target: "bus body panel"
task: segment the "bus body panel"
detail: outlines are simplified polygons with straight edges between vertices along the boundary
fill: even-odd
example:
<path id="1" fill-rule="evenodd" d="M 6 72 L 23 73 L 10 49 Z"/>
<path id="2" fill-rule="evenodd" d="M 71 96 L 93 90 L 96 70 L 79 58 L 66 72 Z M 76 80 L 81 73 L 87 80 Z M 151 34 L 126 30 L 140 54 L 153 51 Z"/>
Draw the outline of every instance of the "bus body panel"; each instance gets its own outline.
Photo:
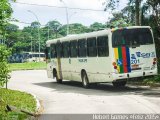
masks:
<path id="1" fill-rule="evenodd" d="M 157 64 L 153 65 L 153 61 L 155 57 L 156 59 L 155 45 L 154 43 L 152 44 L 136 46 L 131 47 L 129 46 L 121 46 L 113 47 L 112 44 L 112 34 L 113 34 L 112 30 L 105 30 L 101 31 L 91 33 L 83 34 L 82 34 L 70 37 L 66 37 L 59 39 L 57 39 L 61 42 L 70 41 L 79 39 L 83 38 L 99 36 L 106 35 L 108 36 L 109 52 L 109 56 L 103 57 L 82 57 L 70 58 L 72 57 L 66 58 L 61 58 L 61 68 L 62 78 L 68 80 L 78 81 L 82 81 L 81 76 L 81 75 L 82 70 L 85 70 L 89 79 L 90 84 L 91 83 L 102 82 L 111 82 L 117 80 L 139 77 L 148 76 L 157 74 Z M 48 77 L 53 78 L 53 69 L 57 69 L 58 63 L 57 58 L 53 58 L 48 62 L 47 67 L 47 71 Z M 50 40 L 46 43 L 49 48 L 52 43 L 56 44 L 57 40 Z M 146 28 L 151 28 L 149 27 L 130 27 L 127 29 Z M 114 68 L 116 67 L 112 64 L 116 62 L 117 68 L 117 69 Z"/>
<path id="2" fill-rule="evenodd" d="M 101 82 L 107 82 L 112 81 L 109 79 L 111 79 L 110 75 L 111 69 L 108 68 L 110 68 L 108 62 L 109 64 L 110 62 L 109 57 L 107 58 L 101 58 L 95 57 L 97 58 L 76 58 L 68 59 L 64 59 L 61 61 L 62 66 L 62 70 L 63 78 L 66 79 L 77 81 L 81 81 L 81 71 L 84 70 L 85 70 L 90 81 L 89 81 L 90 83 Z M 106 63 L 108 64 L 103 65 L 98 63 Z"/>
<path id="3" fill-rule="evenodd" d="M 56 69 L 56 65 L 57 63 L 56 59 L 49 59 L 51 60 L 47 60 L 47 72 L 48 78 L 53 78 L 53 69 Z"/>
<path id="4" fill-rule="evenodd" d="M 157 75 L 157 64 L 153 64 L 154 60 L 155 58 L 156 60 L 156 55 L 155 48 L 154 39 L 152 44 L 144 44 L 144 43 L 137 46 L 119 46 L 112 48 L 113 53 L 113 57 L 112 61 L 116 63 L 117 65 L 117 69 L 113 69 L 112 67 L 113 73 L 112 72 L 113 80 L 124 79 L 139 77 L 155 75 Z M 150 28 L 151 27 L 145 27 L 143 28 L 149 29 L 153 40 L 153 34 Z M 131 28 L 129 29 L 135 29 L 135 27 Z M 148 39 L 143 38 L 144 41 Z M 135 36 L 137 35 L 136 33 Z M 119 39 L 121 39 L 120 37 Z"/>

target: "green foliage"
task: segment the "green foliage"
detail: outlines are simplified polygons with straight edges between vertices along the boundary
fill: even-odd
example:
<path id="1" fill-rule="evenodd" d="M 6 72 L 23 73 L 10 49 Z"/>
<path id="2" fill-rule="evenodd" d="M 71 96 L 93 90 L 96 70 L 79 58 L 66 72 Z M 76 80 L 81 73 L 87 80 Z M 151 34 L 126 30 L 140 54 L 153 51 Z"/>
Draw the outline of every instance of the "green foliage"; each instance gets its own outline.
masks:
<path id="1" fill-rule="evenodd" d="M 36 108 L 36 102 L 33 96 L 27 93 L 22 92 L 13 90 L 6 89 L 0 88 L 0 120 L 23 120 L 27 118 L 28 116 L 26 114 L 19 112 L 11 111 L 13 112 L 6 112 L 6 106 L 7 104 L 13 106 L 14 106 L 19 109 L 24 109 L 30 112 L 35 112 Z"/>
<path id="2" fill-rule="evenodd" d="M 46 26 L 48 28 L 50 29 L 48 30 L 57 31 L 61 28 L 62 24 L 60 22 L 53 20 L 54 21 L 49 21 Z"/>
<path id="3" fill-rule="evenodd" d="M 69 34 L 77 34 L 89 32 L 89 29 L 85 26 L 81 25 L 83 24 L 77 23 L 73 23 L 75 24 L 70 24 L 69 27 Z"/>
<path id="4" fill-rule="evenodd" d="M 7 82 L 10 77 L 9 73 L 10 71 L 7 63 L 7 59 L 10 54 L 10 50 L 6 50 L 8 49 L 4 46 L 0 45 L 0 87 L 3 87 L 6 82 L 7 84 Z"/>
<path id="5" fill-rule="evenodd" d="M 106 25 L 104 25 L 101 23 L 96 22 L 94 23 L 91 25 L 90 24 L 90 28 L 92 31 L 96 31 L 106 28 Z"/>
<path id="6" fill-rule="evenodd" d="M 31 25 L 32 28 L 40 28 L 41 24 L 39 22 L 35 21 L 36 22 L 32 22 Z"/>
<path id="7" fill-rule="evenodd" d="M 150 86 L 160 86 L 160 75 L 156 75 L 158 76 L 155 76 L 144 79 L 143 83 Z"/>
<path id="8" fill-rule="evenodd" d="M 1 0 L 0 3 L 0 39 L 4 38 L 5 34 L 5 26 L 7 25 L 8 21 L 11 16 L 12 11 L 13 12 L 11 8 L 10 3 L 9 4 L 8 0 Z"/>
<path id="9" fill-rule="evenodd" d="M 126 27 L 131 25 L 130 21 L 129 21 L 127 16 L 126 16 L 121 12 L 115 12 L 114 14 L 113 12 L 113 17 L 109 22 L 108 24 L 107 22 L 107 26 L 109 27 L 113 26 L 111 27 Z"/>
<path id="10" fill-rule="evenodd" d="M 44 62 L 27 62 L 25 63 L 13 63 L 9 64 L 11 70 L 24 70 L 37 69 L 46 69 L 46 63 Z"/>

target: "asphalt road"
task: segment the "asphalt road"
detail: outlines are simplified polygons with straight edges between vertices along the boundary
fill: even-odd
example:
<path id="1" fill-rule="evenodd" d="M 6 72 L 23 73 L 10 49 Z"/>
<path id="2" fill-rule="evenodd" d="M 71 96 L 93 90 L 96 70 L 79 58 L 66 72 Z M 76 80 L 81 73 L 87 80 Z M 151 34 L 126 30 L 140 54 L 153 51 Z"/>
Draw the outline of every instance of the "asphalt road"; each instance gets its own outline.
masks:
<path id="1" fill-rule="evenodd" d="M 115 88 L 110 84 L 100 84 L 96 86 L 92 86 L 92 88 L 90 89 L 83 89 L 81 83 L 69 81 L 64 81 L 63 84 L 57 84 L 54 79 L 49 79 L 47 78 L 47 74 L 45 70 L 31 70 L 29 71 L 16 71 L 12 72 L 11 77 L 12 77 L 8 85 L 9 88 L 27 92 L 35 94 L 42 101 L 44 108 L 44 113 L 55 113 L 53 114 L 60 113 L 75 113 L 73 114 L 80 113 L 135 113 L 160 113 L 160 88 L 153 88 L 132 86 L 127 85 L 125 88 Z"/>

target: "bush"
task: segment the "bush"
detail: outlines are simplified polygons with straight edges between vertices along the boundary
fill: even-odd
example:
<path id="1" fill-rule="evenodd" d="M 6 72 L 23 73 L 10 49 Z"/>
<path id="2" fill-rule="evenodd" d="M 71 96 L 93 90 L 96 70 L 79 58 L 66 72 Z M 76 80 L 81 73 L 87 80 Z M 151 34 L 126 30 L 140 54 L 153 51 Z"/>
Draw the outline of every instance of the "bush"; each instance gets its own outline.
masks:
<path id="1" fill-rule="evenodd" d="M 8 57 L 11 53 L 9 49 L 7 49 L 7 47 L 3 45 L 0 45 L 0 87 L 3 87 L 5 83 L 6 85 L 8 81 L 8 79 L 10 78 L 9 71 L 10 73 L 9 67 L 7 61 Z"/>

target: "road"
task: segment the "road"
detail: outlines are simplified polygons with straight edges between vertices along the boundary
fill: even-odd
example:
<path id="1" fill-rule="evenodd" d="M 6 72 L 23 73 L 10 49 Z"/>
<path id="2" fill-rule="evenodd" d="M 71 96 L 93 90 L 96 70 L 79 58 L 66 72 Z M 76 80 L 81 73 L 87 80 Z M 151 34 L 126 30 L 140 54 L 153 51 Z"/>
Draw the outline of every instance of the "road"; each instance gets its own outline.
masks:
<path id="1" fill-rule="evenodd" d="M 66 113 L 64 114 L 71 113 L 126 113 L 160 113 L 160 88 L 154 88 L 142 87 L 130 86 L 128 85 L 124 88 L 115 88 L 110 84 L 100 84 L 96 86 L 94 86 L 90 89 L 85 89 L 81 87 L 81 83 L 69 81 L 64 81 L 63 84 L 57 84 L 54 79 L 49 79 L 47 78 L 47 74 L 45 70 L 31 70 L 29 71 L 15 71 L 11 73 L 11 79 L 9 82 L 8 86 L 10 89 L 21 90 L 19 91 L 24 91 L 35 94 L 42 102 L 44 107 L 44 113 L 50 114 L 51 113 Z"/>

